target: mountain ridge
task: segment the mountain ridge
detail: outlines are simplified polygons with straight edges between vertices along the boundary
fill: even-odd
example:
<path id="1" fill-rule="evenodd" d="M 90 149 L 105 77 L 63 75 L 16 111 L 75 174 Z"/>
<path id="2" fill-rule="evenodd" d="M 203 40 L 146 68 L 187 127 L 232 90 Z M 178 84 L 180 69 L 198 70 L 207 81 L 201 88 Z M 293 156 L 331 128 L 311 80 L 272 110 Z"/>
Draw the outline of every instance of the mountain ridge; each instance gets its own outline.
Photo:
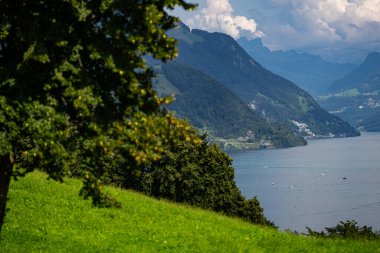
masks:
<path id="1" fill-rule="evenodd" d="M 357 65 L 351 64 L 341 64 L 329 62 L 317 55 L 301 52 L 297 52 L 296 50 L 282 51 L 272 51 L 265 47 L 261 39 L 259 38 L 253 40 L 249 40 L 245 38 L 241 38 L 236 41 L 245 49 L 249 55 L 257 60 L 266 68 L 267 68 L 273 72 L 288 79 L 313 95 L 317 95 L 326 92 L 330 84 L 336 79 L 343 76 L 353 69 Z"/>
<path id="2" fill-rule="evenodd" d="M 202 72 L 194 69 L 186 64 L 177 62 L 169 63 L 155 66 L 157 77 L 155 84 L 155 88 L 160 96 L 164 96 L 175 94 L 176 99 L 173 103 L 167 106 L 168 109 L 176 112 L 179 117 L 184 117 L 189 119 L 190 123 L 202 131 L 208 133 L 211 138 L 234 139 L 246 144 L 251 147 L 289 147 L 303 145 L 307 144 L 303 138 L 298 137 L 286 126 L 268 122 L 255 112 L 253 111 L 233 93 L 221 84 Z M 223 141 L 220 142 L 225 146 L 228 145 Z"/>
<path id="3" fill-rule="evenodd" d="M 359 134 L 345 122 L 321 109 L 314 99 L 306 92 L 293 83 L 277 75 L 266 69 L 258 62 L 250 57 L 246 51 L 243 50 L 233 38 L 225 34 L 219 33 L 211 33 L 196 29 L 183 29 L 183 24 L 180 28 L 170 31 L 168 34 L 178 40 L 179 56 L 176 61 L 184 63 L 208 75 L 225 86 L 239 97 L 245 104 L 250 104 L 251 108 L 263 116 L 268 120 L 273 120 L 282 122 L 301 134 L 308 136 L 299 126 L 305 124 L 312 134 L 311 137 L 320 136 L 355 136 Z"/>
<path id="4" fill-rule="evenodd" d="M 374 88 L 380 88 L 380 80 L 377 79 L 380 78 L 380 52 L 371 52 L 366 58 L 363 63 L 362 63 L 356 68 L 340 79 L 333 82 L 328 91 L 331 93 L 335 93 L 339 92 L 353 88 L 357 88 L 364 92 L 373 91 Z M 373 85 L 377 87 L 367 87 Z"/>
<path id="5" fill-rule="evenodd" d="M 369 54 L 363 62 L 359 66 L 342 78 L 334 81 L 329 90 L 329 94 L 318 98 L 319 102 L 325 109 L 346 120 L 358 129 L 362 131 L 380 131 L 380 53 L 374 52 Z"/>

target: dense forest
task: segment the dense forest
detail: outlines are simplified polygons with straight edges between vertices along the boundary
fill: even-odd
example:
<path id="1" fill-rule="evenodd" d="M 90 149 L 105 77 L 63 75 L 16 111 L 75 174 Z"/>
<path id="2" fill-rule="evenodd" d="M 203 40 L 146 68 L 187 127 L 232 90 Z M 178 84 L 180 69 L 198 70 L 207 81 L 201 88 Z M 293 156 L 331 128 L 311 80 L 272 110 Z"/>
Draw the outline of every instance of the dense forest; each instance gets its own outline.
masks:
<path id="1" fill-rule="evenodd" d="M 205 74 L 183 63 L 175 62 L 168 64 L 156 67 L 156 71 L 162 75 L 157 81 L 156 87 L 161 95 L 169 95 L 172 91 L 175 95 L 175 101 L 166 108 L 176 112 L 178 116 L 187 118 L 197 128 L 203 130 L 209 135 L 217 137 L 240 139 L 245 140 L 245 142 L 267 142 L 276 147 L 289 147 L 303 145 L 307 144 L 301 137 L 297 136 L 286 126 L 278 122 L 269 122 L 256 112 L 251 109 L 233 93 L 221 84 Z"/>

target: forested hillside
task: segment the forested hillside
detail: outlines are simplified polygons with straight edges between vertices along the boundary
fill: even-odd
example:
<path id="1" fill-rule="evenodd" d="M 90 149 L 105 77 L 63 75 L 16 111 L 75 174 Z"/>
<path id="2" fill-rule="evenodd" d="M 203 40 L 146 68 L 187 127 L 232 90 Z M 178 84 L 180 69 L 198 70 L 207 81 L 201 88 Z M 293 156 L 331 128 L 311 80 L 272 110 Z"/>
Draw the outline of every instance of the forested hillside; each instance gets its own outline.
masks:
<path id="1" fill-rule="evenodd" d="M 170 34 L 179 40 L 179 56 L 178 61 L 185 63 L 198 70 L 203 72 L 219 82 L 239 97 L 244 103 L 249 104 L 252 109 L 269 120 L 282 122 L 301 134 L 308 136 L 354 136 L 359 134 L 350 125 L 339 118 L 328 113 L 320 107 L 317 103 L 308 93 L 301 89 L 291 82 L 271 72 L 263 67 L 243 50 L 232 37 L 219 33 L 209 33 L 205 31 L 197 30 L 191 30 L 182 23 L 179 29 L 170 30 Z"/>
<path id="2" fill-rule="evenodd" d="M 175 111 L 180 117 L 188 118 L 193 125 L 200 129 L 215 137 L 220 137 L 228 139 L 239 139 L 243 142 L 269 143 L 274 147 L 289 147 L 293 146 L 304 145 L 305 141 L 301 137 L 297 137 L 288 127 L 281 123 L 269 122 L 256 112 L 251 109 L 234 94 L 221 84 L 205 74 L 183 63 L 175 62 L 170 64 L 158 65 L 155 70 L 159 73 L 155 86 L 161 95 L 166 96 L 174 93 L 176 97 L 174 103 L 168 106 L 168 109 Z"/>

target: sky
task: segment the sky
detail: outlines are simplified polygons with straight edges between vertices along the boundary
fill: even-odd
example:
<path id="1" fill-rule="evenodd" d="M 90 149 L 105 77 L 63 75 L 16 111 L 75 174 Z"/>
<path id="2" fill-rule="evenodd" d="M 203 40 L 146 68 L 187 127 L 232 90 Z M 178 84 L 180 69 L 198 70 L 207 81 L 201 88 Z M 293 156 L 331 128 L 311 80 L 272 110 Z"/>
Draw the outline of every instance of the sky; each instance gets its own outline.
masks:
<path id="1" fill-rule="evenodd" d="M 318 54 L 332 57 L 336 53 L 337 58 L 339 54 L 344 54 L 353 61 L 363 58 L 366 53 L 373 51 L 380 51 L 380 0 L 188 0 L 188 2 L 199 3 L 198 10 L 190 12 L 178 11 L 174 13 L 181 18 L 183 22 L 192 28 L 202 29 L 212 32 L 216 31 L 226 33 L 237 39 L 241 37 L 246 37 L 250 39 L 261 38 L 266 46 L 272 50 L 285 50 L 296 49 L 313 52 Z"/>

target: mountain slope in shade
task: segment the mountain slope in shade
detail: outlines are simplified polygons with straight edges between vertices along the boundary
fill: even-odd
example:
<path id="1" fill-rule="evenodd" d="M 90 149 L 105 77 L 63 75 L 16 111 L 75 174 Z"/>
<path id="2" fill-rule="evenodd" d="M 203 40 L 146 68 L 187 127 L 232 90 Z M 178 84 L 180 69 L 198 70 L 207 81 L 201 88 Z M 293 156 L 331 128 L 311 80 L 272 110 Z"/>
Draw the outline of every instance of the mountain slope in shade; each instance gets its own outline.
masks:
<path id="1" fill-rule="evenodd" d="M 182 24 L 179 29 L 172 30 L 170 34 L 179 40 L 179 56 L 178 61 L 185 63 L 203 72 L 219 82 L 238 96 L 244 103 L 249 104 L 251 108 L 269 120 L 273 120 L 280 121 L 298 131 L 303 131 L 310 136 L 320 135 L 327 136 L 353 136 L 359 134 L 349 124 L 323 110 L 308 93 L 298 87 L 293 83 L 271 72 L 263 67 L 246 53 L 237 43 L 234 39 L 227 35 L 220 33 L 210 33 L 199 30 L 191 30 Z"/>
<path id="2" fill-rule="evenodd" d="M 305 53 L 299 53 L 293 50 L 289 51 L 271 51 L 263 45 L 261 39 L 249 40 L 245 38 L 240 38 L 238 41 L 239 45 L 252 57 L 266 68 L 273 72 L 290 80 L 302 88 L 314 95 L 317 95 L 326 92 L 330 84 L 339 77 L 342 77 L 356 67 L 354 64 L 341 64 L 329 62 L 316 55 Z"/>
<path id="3" fill-rule="evenodd" d="M 359 123 L 358 128 L 361 129 L 362 129 L 369 132 L 380 132 L 380 108 L 379 108 L 374 111 L 374 112 L 370 114 L 371 115 L 366 117 Z"/>
<path id="4" fill-rule="evenodd" d="M 351 72 L 344 77 L 338 80 L 336 80 L 330 88 L 330 94 L 318 98 L 321 105 L 327 110 L 350 122 L 354 126 L 363 131 L 380 131 L 380 53 L 372 53 L 367 56 L 364 62 Z"/>
<path id="5" fill-rule="evenodd" d="M 222 85 L 207 75 L 190 67 L 182 63 L 174 62 L 172 63 L 156 66 L 156 72 L 158 72 L 158 76 L 155 87 L 160 95 L 165 96 L 175 93 L 176 97 L 174 103 L 168 106 L 168 109 L 174 111 L 181 117 L 188 118 L 192 124 L 196 127 L 204 130 L 215 137 L 231 138 L 252 143 L 265 144 L 271 147 L 287 147 L 305 145 L 306 143 L 303 138 L 296 136 L 288 127 L 278 124 L 269 123 L 253 111 L 234 94 Z"/>
<path id="6" fill-rule="evenodd" d="M 368 55 L 364 62 L 352 71 L 342 78 L 335 81 L 333 83 L 329 89 L 329 93 L 335 93 L 350 89 L 357 88 L 361 92 L 370 92 L 376 90 L 380 90 L 380 53 L 374 52 Z"/>

